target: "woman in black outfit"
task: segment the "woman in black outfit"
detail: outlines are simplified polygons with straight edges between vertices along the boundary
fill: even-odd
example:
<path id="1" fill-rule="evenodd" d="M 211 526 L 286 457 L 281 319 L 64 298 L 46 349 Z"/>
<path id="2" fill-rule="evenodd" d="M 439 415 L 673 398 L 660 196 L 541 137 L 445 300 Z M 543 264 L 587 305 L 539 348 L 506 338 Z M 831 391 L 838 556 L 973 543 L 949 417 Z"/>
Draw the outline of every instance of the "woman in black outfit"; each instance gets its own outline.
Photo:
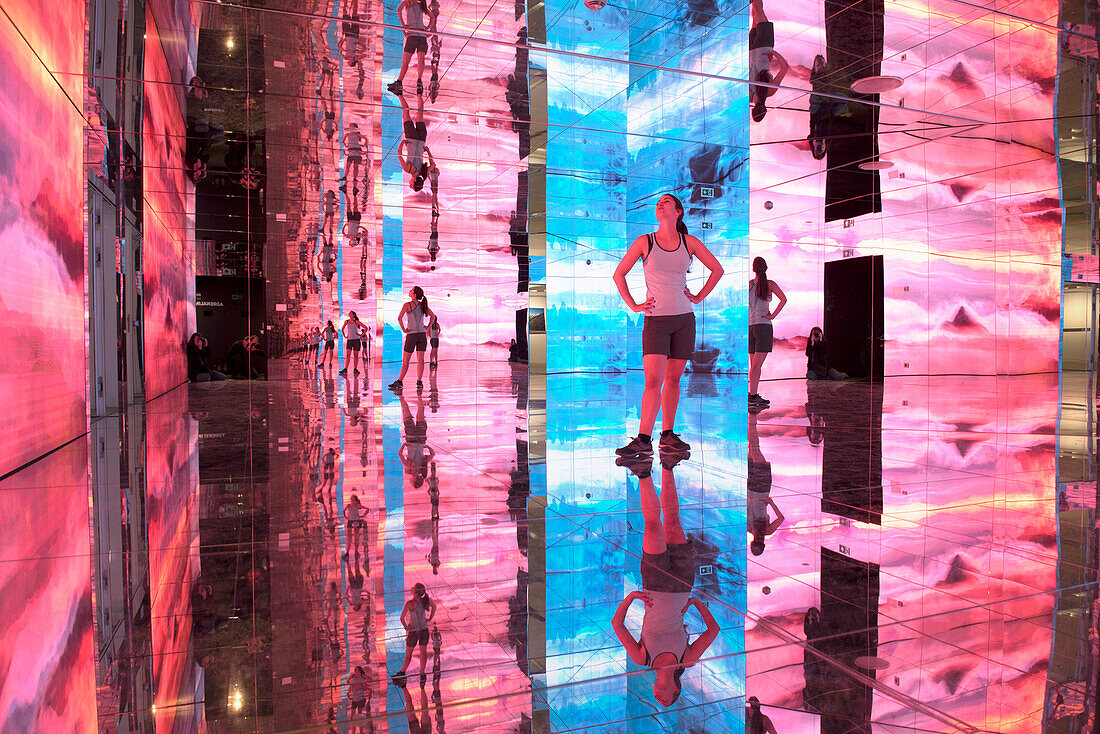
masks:
<path id="1" fill-rule="evenodd" d="M 201 334 L 196 332 L 189 339 L 186 347 L 188 367 L 188 377 L 191 382 L 221 381 L 227 379 L 224 374 L 210 368 L 210 352 L 207 341 Z"/>
<path id="2" fill-rule="evenodd" d="M 831 380 L 838 381 L 847 379 L 847 375 L 829 366 L 827 343 L 824 339 L 822 329 L 814 326 L 810 332 L 805 353 L 807 357 L 807 370 L 806 379 L 811 380 Z"/>

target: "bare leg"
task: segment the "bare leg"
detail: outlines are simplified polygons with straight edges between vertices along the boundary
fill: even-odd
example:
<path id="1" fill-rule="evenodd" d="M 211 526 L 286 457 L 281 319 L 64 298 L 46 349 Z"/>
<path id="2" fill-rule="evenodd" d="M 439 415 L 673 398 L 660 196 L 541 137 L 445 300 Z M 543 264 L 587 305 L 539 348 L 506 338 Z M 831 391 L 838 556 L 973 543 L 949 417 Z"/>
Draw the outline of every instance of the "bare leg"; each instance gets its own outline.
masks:
<path id="1" fill-rule="evenodd" d="M 661 520 L 661 502 L 656 492 L 653 481 L 651 476 L 639 480 L 639 486 L 641 493 L 641 507 L 644 519 L 642 552 L 650 554 L 661 554 L 667 549 L 667 542 L 664 527 Z"/>
<path id="2" fill-rule="evenodd" d="M 662 482 L 660 500 L 663 513 L 667 544 L 683 544 L 687 542 L 686 535 L 681 525 L 679 514 L 680 507 L 675 479 L 673 470 L 662 468 Z"/>
<path id="3" fill-rule="evenodd" d="M 662 430 L 672 430 L 674 426 L 678 408 L 678 403 L 680 396 L 680 380 L 688 360 L 674 359 L 667 359 L 661 402 Z"/>
<path id="4" fill-rule="evenodd" d="M 655 354 L 643 355 L 643 368 L 645 379 L 645 385 L 640 408 L 640 424 L 639 433 L 651 435 L 657 413 L 660 408 L 662 400 L 662 388 L 668 359 L 665 355 Z"/>
<path id="5" fill-rule="evenodd" d="M 408 646 L 407 645 L 403 663 L 398 673 L 398 675 L 404 674 L 406 672 L 412 657 L 413 652 L 414 648 L 412 646 Z"/>
<path id="6" fill-rule="evenodd" d="M 417 380 L 422 381 L 424 371 L 425 363 L 425 351 L 417 351 Z"/>
<path id="7" fill-rule="evenodd" d="M 763 4 L 763 0 L 752 0 L 750 5 L 751 21 L 752 26 L 756 26 L 759 22 L 768 22 L 768 18 L 764 10 Z"/>
<path id="8" fill-rule="evenodd" d="M 412 54 L 409 52 L 405 52 L 402 58 L 402 62 L 397 79 L 398 82 L 402 82 L 405 75 L 406 75 Z"/>
<path id="9" fill-rule="evenodd" d="M 428 653 L 426 644 L 421 644 L 419 648 L 420 670 L 421 674 L 425 674 L 427 671 L 427 655 Z"/>
<path id="10" fill-rule="evenodd" d="M 403 352 L 401 369 L 397 380 L 402 381 L 407 372 L 412 352 Z"/>
<path id="11" fill-rule="evenodd" d="M 421 81 L 423 76 L 425 65 L 425 53 L 421 50 L 418 54 L 418 65 L 417 69 L 418 77 L 418 81 Z"/>
<path id="12" fill-rule="evenodd" d="M 757 352 L 750 355 L 749 384 L 749 394 L 757 394 L 758 390 L 758 384 L 761 376 L 762 366 L 766 358 L 768 353 L 764 352 Z"/>

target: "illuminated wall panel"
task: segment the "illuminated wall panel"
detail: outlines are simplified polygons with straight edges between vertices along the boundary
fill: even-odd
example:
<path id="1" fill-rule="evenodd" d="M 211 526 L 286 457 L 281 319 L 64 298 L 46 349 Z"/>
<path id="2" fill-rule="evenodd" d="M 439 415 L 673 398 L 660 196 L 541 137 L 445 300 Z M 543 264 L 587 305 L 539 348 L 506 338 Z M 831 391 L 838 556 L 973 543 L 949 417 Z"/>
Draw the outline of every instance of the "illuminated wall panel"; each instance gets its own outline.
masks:
<path id="1" fill-rule="evenodd" d="M 86 431 L 86 372 L 85 259 L 83 243 L 82 120 L 79 109 L 83 97 L 78 75 L 83 62 L 83 34 L 72 31 L 83 27 L 83 3 L 63 2 L 44 7 L 34 2 L 7 3 L 0 24 L 0 197 L 0 246 L 8 259 L 0 272 L 0 320 L 4 325 L 4 358 L 0 364 L 0 376 L 4 384 L 4 409 L 0 424 L 0 474 L 6 473 Z"/>
<path id="2" fill-rule="evenodd" d="M 893 162 L 894 168 L 865 175 L 880 177 L 883 212 L 825 223 L 825 160 L 814 160 L 808 143 L 811 72 L 817 54 L 829 61 L 823 2 L 767 3 L 768 16 L 775 25 L 776 48 L 792 66 L 782 88 L 770 101 L 766 119 L 752 125 L 751 253 L 768 259 L 769 273 L 792 299 L 775 323 L 777 348 L 764 369 L 765 377 L 796 377 L 805 375 L 804 341 L 811 327 L 823 325 L 823 264 L 830 259 L 875 254 L 885 257 L 885 374 L 1020 373 L 1052 370 L 1058 366 L 1059 270 L 1062 213 L 1053 150 L 1054 73 L 1057 67 L 1057 35 L 1044 27 L 1010 17 L 975 12 L 967 4 L 948 2 L 888 3 L 885 8 L 882 73 L 903 77 L 902 88 L 882 95 L 877 139 L 881 158 Z"/>
<path id="3" fill-rule="evenodd" d="M 147 29 L 144 62 L 143 149 L 144 208 L 143 213 L 143 277 L 145 392 L 147 398 L 155 397 L 187 380 L 184 345 L 195 329 L 194 252 L 194 186 L 186 175 L 184 160 L 186 127 L 184 98 L 187 69 L 167 62 L 166 51 L 176 48 L 173 58 L 179 61 L 178 47 L 193 33 L 189 15 L 171 21 L 154 4 L 148 4 L 146 18 Z M 175 31 L 162 35 L 158 22 Z"/>

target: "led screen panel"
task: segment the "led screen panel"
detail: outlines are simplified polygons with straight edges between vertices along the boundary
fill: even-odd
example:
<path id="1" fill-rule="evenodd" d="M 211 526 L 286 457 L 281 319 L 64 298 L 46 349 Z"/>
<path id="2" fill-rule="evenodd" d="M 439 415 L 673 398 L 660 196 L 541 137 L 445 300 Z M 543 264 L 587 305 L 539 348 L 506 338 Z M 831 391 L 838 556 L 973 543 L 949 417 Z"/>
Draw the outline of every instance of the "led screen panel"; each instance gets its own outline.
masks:
<path id="1" fill-rule="evenodd" d="M 143 156 L 144 207 L 143 216 L 143 283 L 145 390 L 147 398 L 155 397 L 187 380 L 185 342 L 195 330 L 194 251 L 194 187 L 184 170 L 185 128 L 182 69 L 174 74 L 167 62 L 155 12 L 146 15 L 147 30 L 144 61 Z"/>
<path id="2" fill-rule="evenodd" d="M 5 17 L 0 18 L 0 206 L 0 247 L 6 255 L 6 266 L 0 269 L 0 323 L 4 323 L 4 358 L 0 362 L 0 375 L 4 381 L 3 417 L 0 421 L 0 474 L 6 473 L 86 431 L 86 372 L 85 259 L 83 243 L 82 129 L 80 84 L 71 76 L 49 72 L 80 70 L 83 56 L 83 35 L 71 30 L 83 27 L 83 4 L 72 2 L 51 5 L 48 12 L 36 2 L 5 3 Z"/>

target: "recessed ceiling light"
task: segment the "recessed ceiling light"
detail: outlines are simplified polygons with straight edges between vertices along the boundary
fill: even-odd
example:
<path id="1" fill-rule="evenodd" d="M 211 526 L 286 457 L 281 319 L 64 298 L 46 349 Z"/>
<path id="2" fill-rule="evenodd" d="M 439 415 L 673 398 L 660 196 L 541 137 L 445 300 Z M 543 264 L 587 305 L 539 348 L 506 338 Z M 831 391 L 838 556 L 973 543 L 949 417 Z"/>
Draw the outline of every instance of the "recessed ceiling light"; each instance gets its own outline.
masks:
<path id="1" fill-rule="evenodd" d="M 854 93 L 865 94 L 877 94 L 891 91 L 898 88 L 904 83 L 901 77 L 889 75 L 875 75 L 862 78 L 852 83 L 851 89 Z"/>
<path id="2" fill-rule="evenodd" d="M 889 160 L 876 160 L 861 162 L 858 167 L 862 170 L 870 171 L 885 170 L 894 167 L 894 163 Z"/>
<path id="3" fill-rule="evenodd" d="M 890 663 L 886 660 L 880 657 L 864 656 L 859 656 L 853 661 L 855 666 L 868 670 L 883 670 L 890 667 Z"/>

